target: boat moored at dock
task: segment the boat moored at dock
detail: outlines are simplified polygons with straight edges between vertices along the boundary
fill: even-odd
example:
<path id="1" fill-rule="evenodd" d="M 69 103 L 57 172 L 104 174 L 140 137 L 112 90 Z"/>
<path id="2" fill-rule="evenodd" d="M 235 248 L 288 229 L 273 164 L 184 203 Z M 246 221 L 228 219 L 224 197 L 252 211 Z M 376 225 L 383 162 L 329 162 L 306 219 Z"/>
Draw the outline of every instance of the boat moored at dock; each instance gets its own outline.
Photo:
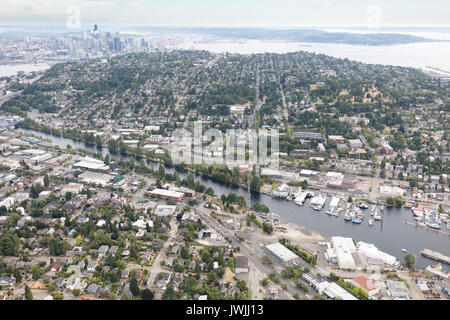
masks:
<path id="1" fill-rule="evenodd" d="M 426 268 L 425 270 L 430 273 L 439 277 L 439 278 L 446 279 L 450 279 L 450 275 L 446 269 L 445 267 L 444 267 L 440 264 L 436 265 L 431 265 L 427 267 Z"/>

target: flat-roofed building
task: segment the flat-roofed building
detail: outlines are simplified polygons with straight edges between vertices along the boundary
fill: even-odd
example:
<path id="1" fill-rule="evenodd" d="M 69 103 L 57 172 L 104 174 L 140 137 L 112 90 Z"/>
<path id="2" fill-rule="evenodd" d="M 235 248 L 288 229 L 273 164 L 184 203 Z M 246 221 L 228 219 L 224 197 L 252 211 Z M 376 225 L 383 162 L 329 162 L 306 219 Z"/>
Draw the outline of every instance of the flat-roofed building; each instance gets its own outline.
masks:
<path id="1" fill-rule="evenodd" d="M 180 201 L 185 197 L 185 193 L 170 190 L 158 189 L 154 189 L 154 190 L 149 192 L 150 195 L 152 195 L 166 198 L 178 201 Z"/>
<path id="2" fill-rule="evenodd" d="M 247 257 L 245 256 L 238 256 L 236 257 L 235 268 L 235 272 L 238 273 L 248 273 L 249 271 L 249 261 Z"/>
<path id="3" fill-rule="evenodd" d="M 84 159 L 76 163 L 72 166 L 73 169 L 77 169 L 90 170 L 90 171 L 106 173 L 110 170 L 110 166 L 105 164 L 103 161 L 88 157 L 85 157 Z"/>
<path id="4" fill-rule="evenodd" d="M 313 139 L 322 140 L 322 136 L 321 133 L 310 132 L 298 131 L 300 132 L 295 132 L 291 135 L 295 138 L 300 138 Z"/>
<path id="5" fill-rule="evenodd" d="M 277 243 L 270 244 L 265 247 L 266 252 L 272 257 L 274 258 L 280 263 L 284 265 L 288 265 L 295 264 L 300 261 L 300 257 L 280 243 L 276 242 Z"/>
<path id="6" fill-rule="evenodd" d="M 267 168 L 262 168 L 261 171 L 261 176 L 264 176 L 273 179 L 287 181 L 294 181 L 298 179 L 299 178 L 299 174 L 294 172 L 290 172 L 278 170 Z"/>
<path id="7" fill-rule="evenodd" d="M 172 215 L 175 213 L 177 206 L 173 205 L 158 205 L 155 209 L 155 214 L 159 216 L 167 216 Z"/>
<path id="8" fill-rule="evenodd" d="M 334 282 L 330 283 L 326 281 L 319 283 L 316 288 L 319 293 L 320 294 L 324 294 L 329 298 L 335 300 L 358 300 L 358 299 Z"/>
<path id="9" fill-rule="evenodd" d="M 337 143 L 343 143 L 345 142 L 345 138 L 343 136 L 337 135 L 329 135 L 327 140 L 334 141 Z"/>

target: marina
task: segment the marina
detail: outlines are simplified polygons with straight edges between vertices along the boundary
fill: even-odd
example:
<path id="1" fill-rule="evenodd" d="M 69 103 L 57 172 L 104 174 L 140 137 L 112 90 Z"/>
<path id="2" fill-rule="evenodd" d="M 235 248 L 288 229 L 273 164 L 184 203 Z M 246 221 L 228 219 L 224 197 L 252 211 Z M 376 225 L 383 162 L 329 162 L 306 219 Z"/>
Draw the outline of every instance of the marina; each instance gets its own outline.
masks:
<path id="1" fill-rule="evenodd" d="M 426 227 L 417 228 L 417 222 L 411 222 L 413 215 L 410 208 L 387 208 L 377 205 L 375 209 L 369 208 L 370 212 L 374 211 L 374 227 L 368 223 L 361 224 L 345 223 L 351 220 L 347 201 L 341 201 L 341 215 L 345 219 L 340 223 L 335 223 L 332 216 L 319 214 L 309 206 L 313 192 L 304 190 L 299 192 L 293 201 L 286 201 L 286 199 L 278 199 L 271 196 L 255 192 L 251 192 L 251 204 L 260 203 L 268 206 L 271 212 L 276 212 L 281 218 L 293 223 L 329 236 L 337 235 L 350 237 L 375 244 L 382 250 L 403 259 L 401 252 L 402 248 L 408 247 L 410 252 L 416 254 L 417 258 L 416 267 L 425 269 L 432 260 L 419 254 L 425 246 L 444 253 L 450 255 L 450 245 L 449 233 L 442 230 L 437 230 Z M 19 129 L 20 131 L 42 137 L 63 148 L 69 144 L 74 148 L 87 150 L 96 153 L 100 153 L 104 156 L 108 155 L 112 158 L 119 158 L 118 154 L 111 153 L 106 147 L 99 148 L 67 138 L 59 137 L 33 130 L 25 129 Z M 214 181 L 206 177 L 196 174 L 195 179 L 206 186 L 214 189 L 217 196 L 226 195 L 232 192 L 244 197 L 248 194 L 246 189 Z M 146 160 L 147 165 L 153 165 L 156 170 L 160 164 Z M 174 168 L 164 166 L 167 173 L 173 172 Z M 185 178 L 188 173 L 178 172 L 181 179 Z M 346 195 L 342 193 L 337 196 L 346 200 Z M 122 156 L 126 161 L 130 156 L 124 155 Z M 323 210 L 329 209 L 325 202 Z"/>

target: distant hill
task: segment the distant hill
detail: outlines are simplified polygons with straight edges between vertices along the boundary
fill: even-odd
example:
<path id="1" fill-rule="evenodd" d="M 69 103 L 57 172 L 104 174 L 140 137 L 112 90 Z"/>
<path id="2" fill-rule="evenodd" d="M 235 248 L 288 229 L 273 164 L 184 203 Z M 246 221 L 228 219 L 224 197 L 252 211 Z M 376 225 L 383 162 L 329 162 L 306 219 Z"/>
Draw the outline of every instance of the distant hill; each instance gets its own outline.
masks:
<path id="1" fill-rule="evenodd" d="M 137 27 L 132 30 L 143 32 L 151 32 L 165 34 L 190 34 L 209 35 L 221 38 L 259 39 L 262 40 L 277 40 L 301 42 L 322 43 L 335 43 L 359 45 L 369 45 L 373 46 L 403 44 L 421 42 L 435 42 L 444 41 L 404 34 L 388 33 L 369 33 L 365 34 L 342 32 L 331 32 L 309 29 L 289 29 L 283 30 L 259 28 L 201 28 L 179 27 Z"/>

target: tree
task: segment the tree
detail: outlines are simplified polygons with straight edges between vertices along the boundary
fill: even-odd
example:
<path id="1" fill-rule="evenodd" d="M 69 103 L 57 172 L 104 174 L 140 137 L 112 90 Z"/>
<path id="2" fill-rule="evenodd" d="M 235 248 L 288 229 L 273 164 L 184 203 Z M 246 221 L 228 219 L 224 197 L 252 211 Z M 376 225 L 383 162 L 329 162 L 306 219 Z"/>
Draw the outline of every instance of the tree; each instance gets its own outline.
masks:
<path id="1" fill-rule="evenodd" d="M 44 179 L 43 177 L 44 186 L 47 187 L 49 186 L 50 182 L 50 180 L 48 174 L 45 174 Z"/>
<path id="2" fill-rule="evenodd" d="M 66 201 L 70 201 L 72 197 L 72 193 L 70 192 L 66 192 L 65 195 L 65 199 Z"/>
<path id="3" fill-rule="evenodd" d="M 149 289 L 144 289 L 141 294 L 141 300 L 152 300 L 154 299 L 154 295 L 152 291 Z"/>
<path id="4" fill-rule="evenodd" d="M 272 234 L 273 232 L 273 228 L 270 224 L 264 223 L 263 224 L 263 231 L 268 234 Z"/>
<path id="5" fill-rule="evenodd" d="M 18 236 L 9 232 L 7 233 L 6 233 L 0 237 L 0 255 L 9 256 L 15 256 L 18 254 L 20 243 Z"/>
<path id="6" fill-rule="evenodd" d="M 26 300 L 33 300 L 33 295 L 29 287 L 28 286 L 27 284 L 25 287 L 25 294 Z"/>
<path id="7" fill-rule="evenodd" d="M 158 252 L 163 248 L 164 244 L 164 242 L 160 239 L 157 239 L 153 240 L 151 245 L 153 250 L 156 252 Z"/>
<path id="8" fill-rule="evenodd" d="M 405 263 L 406 267 L 410 269 L 414 269 L 414 268 L 416 261 L 416 256 L 412 253 L 407 253 L 404 258 Z"/>
<path id="9" fill-rule="evenodd" d="M 140 290 L 138 284 L 138 283 L 135 277 L 132 277 L 130 281 L 130 290 L 134 297 L 141 295 L 140 294 Z"/>
<path id="10" fill-rule="evenodd" d="M 83 238 L 79 235 L 76 237 L 76 245 L 78 246 L 83 242 Z"/>
<path id="11" fill-rule="evenodd" d="M 41 277 L 45 272 L 40 266 L 36 265 L 32 267 L 31 270 L 33 280 L 37 280 L 41 278 Z"/>
<path id="12" fill-rule="evenodd" d="M 352 197 L 350 195 L 347 200 L 348 203 L 352 203 L 353 201 Z"/>

